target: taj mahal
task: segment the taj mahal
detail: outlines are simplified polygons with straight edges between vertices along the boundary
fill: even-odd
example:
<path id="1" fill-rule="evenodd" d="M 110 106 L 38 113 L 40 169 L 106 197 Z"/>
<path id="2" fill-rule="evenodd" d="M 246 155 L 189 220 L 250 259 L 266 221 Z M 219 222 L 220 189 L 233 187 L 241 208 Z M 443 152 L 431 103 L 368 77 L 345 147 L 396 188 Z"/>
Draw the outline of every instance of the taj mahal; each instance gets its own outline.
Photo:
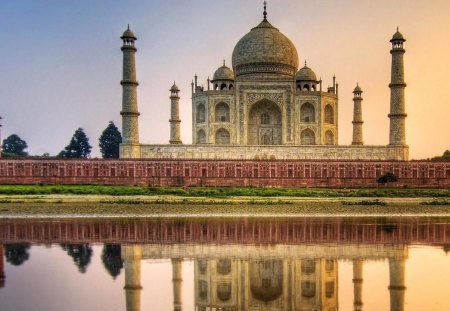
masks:
<path id="1" fill-rule="evenodd" d="M 408 160 L 408 148 L 405 137 L 405 90 L 403 57 L 405 52 L 403 45 L 406 40 L 398 30 L 390 40 L 392 60 L 390 90 L 390 112 L 386 111 L 390 121 L 389 142 L 385 145 L 365 145 L 363 138 L 363 90 L 358 84 L 354 89 L 353 139 L 351 145 L 338 145 L 339 86 L 334 76 L 332 86 L 324 89 L 321 81 L 305 61 L 304 66 L 299 69 L 299 56 L 296 48 L 289 38 L 269 22 L 265 3 L 264 5 L 263 20 L 240 39 L 233 50 L 231 69 L 225 63 L 214 72 L 212 81 L 208 78 L 206 88 L 198 84 L 197 74 L 191 84 L 192 110 L 192 144 L 188 145 L 182 143 L 180 135 L 180 121 L 179 108 L 180 90 L 174 82 L 170 89 L 170 132 L 169 145 L 148 145 L 140 143 L 138 126 L 139 114 L 138 105 L 135 54 L 137 50 L 135 45 L 136 37 L 129 28 L 122 34 L 123 46 L 123 77 L 121 84 L 123 88 L 122 109 L 121 113 L 123 141 L 120 148 L 120 157 L 130 159 L 156 159 L 267 160 Z"/>

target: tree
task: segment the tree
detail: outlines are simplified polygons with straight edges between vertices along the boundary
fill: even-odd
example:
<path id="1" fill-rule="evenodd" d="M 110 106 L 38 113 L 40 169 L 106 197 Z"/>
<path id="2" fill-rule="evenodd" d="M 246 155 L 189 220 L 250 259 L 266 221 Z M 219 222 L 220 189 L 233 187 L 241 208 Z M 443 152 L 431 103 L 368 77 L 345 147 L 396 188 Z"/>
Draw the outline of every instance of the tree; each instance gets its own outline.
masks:
<path id="1" fill-rule="evenodd" d="M 2 149 L 2 153 L 3 153 L 16 156 L 26 156 L 29 154 L 28 153 L 24 151 L 28 146 L 26 142 L 19 137 L 18 135 L 14 134 L 10 135 L 10 136 L 3 140 Z"/>
<path id="2" fill-rule="evenodd" d="M 92 148 L 90 144 L 89 145 L 89 140 L 82 128 L 78 128 L 73 135 L 69 144 L 65 148 L 65 149 L 60 152 L 58 156 L 68 158 L 87 158 L 90 154 Z"/>
<path id="3" fill-rule="evenodd" d="M 111 120 L 108 125 L 101 135 L 99 139 L 99 145 L 101 153 L 103 158 L 119 158 L 119 146 L 122 141 L 122 136 L 118 129 Z"/>
<path id="4" fill-rule="evenodd" d="M 31 244 L 25 243 L 20 243 L 18 244 L 6 244 L 4 245 L 6 261 L 11 264 L 15 266 L 19 266 L 29 259 L 30 255 L 29 253 L 30 245 Z M 0 260 L 4 260 L 2 259 L 0 258 Z"/>
<path id="5" fill-rule="evenodd" d="M 90 245 L 88 244 L 64 244 L 60 246 L 62 246 L 63 250 L 65 250 L 69 256 L 71 256 L 75 264 L 78 268 L 79 272 L 84 273 L 87 271 L 87 267 L 91 261 L 91 256 L 92 258 L 93 251 Z"/>
<path id="6" fill-rule="evenodd" d="M 103 264 L 105 268 L 108 272 L 114 279 L 119 275 L 121 270 L 123 267 L 123 261 L 121 255 L 121 245 L 119 244 L 105 244 L 101 256 Z"/>
<path id="7" fill-rule="evenodd" d="M 382 183 L 384 184 L 390 182 L 397 182 L 398 180 L 396 176 L 391 172 L 386 172 L 384 175 L 380 176 L 377 180 L 378 183 Z"/>

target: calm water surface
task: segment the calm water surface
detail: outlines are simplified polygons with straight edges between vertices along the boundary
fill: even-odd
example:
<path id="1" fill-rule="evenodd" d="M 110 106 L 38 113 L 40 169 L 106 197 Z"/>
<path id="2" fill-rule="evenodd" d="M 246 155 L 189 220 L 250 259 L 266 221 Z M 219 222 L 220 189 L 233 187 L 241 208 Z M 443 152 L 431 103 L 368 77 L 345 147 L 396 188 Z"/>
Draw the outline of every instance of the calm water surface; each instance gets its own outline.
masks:
<path id="1" fill-rule="evenodd" d="M 151 220 L 0 220 L 0 310 L 206 310 L 236 311 L 241 310 L 412 310 L 449 311 L 450 307 L 450 219 L 398 218 L 361 219 L 335 218 L 296 218 L 292 219 L 225 219 L 203 220 L 175 219 Z"/>

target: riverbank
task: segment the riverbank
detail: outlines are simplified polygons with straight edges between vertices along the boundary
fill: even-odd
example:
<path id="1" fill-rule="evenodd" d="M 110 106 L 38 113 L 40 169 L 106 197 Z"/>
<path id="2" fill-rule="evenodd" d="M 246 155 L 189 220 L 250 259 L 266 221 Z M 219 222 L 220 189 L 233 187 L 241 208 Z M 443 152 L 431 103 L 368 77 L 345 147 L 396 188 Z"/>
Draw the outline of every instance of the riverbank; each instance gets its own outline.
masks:
<path id="1" fill-rule="evenodd" d="M 262 217 L 337 216 L 341 217 L 350 216 L 378 216 L 450 216 L 450 204 L 448 200 L 442 199 L 418 198 L 385 198 L 381 199 L 365 198 L 297 198 L 283 197 L 271 198 L 237 197 L 224 199 L 200 197 L 160 196 L 124 196 L 76 195 L 36 195 L 7 196 L 1 195 L 0 200 L 0 218 L 79 217 Z"/>

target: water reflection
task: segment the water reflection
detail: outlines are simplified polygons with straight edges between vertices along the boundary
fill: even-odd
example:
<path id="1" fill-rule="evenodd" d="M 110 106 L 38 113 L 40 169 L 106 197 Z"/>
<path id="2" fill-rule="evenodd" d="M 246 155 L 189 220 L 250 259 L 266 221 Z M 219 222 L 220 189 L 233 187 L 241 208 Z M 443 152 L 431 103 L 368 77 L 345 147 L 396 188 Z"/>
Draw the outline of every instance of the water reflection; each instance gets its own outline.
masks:
<path id="1" fill-rule="evenodd" d="M 450 239 L 450 222 L 446 219 L 381 219 L 303 218 L 299 219 L 277 220 L 256 219 L 190 220 L 169 219 L 159 220 L 101 221 L 91 220 L 75 221 L 71 220 L 49 221 L 0 221 L 0 242 L 0 255 L 11 265 L 20 266 L 30 258 L 30 243 L 57 243 L 71 258 L 80 273 L 86 273 L 93 255 L 92 243 L 104 243 L 100 258 L 106 271 L 114 280 L 124 271 L 124 291 L 127 311 L 141 310 L 141 262 L 146 261 L 170 260 L 172 266 L 173 310 L 183 311 L 182 291 L 183 285 L 183 260 L 193 261 L 194 275 L 193 281 L 195 310 L 201 311 L 212 310 L 232 311 L 243 310 L 325 310 L 330 311 L 339 309 L 339 262 L 352 262 L 353 310 L 363 310 L 364 267 L 367 262 L 382 261 L 388 266 L 389 282 L 384 289 L 389 291 L 391 311 L 405 311 L 405 296 L 406 292 L 405 267 L 411 245 L 434 245 L 448 252 Z M 4 262 L 2 258 L 0 269 L 0 286 L 5 287 Z"/>

